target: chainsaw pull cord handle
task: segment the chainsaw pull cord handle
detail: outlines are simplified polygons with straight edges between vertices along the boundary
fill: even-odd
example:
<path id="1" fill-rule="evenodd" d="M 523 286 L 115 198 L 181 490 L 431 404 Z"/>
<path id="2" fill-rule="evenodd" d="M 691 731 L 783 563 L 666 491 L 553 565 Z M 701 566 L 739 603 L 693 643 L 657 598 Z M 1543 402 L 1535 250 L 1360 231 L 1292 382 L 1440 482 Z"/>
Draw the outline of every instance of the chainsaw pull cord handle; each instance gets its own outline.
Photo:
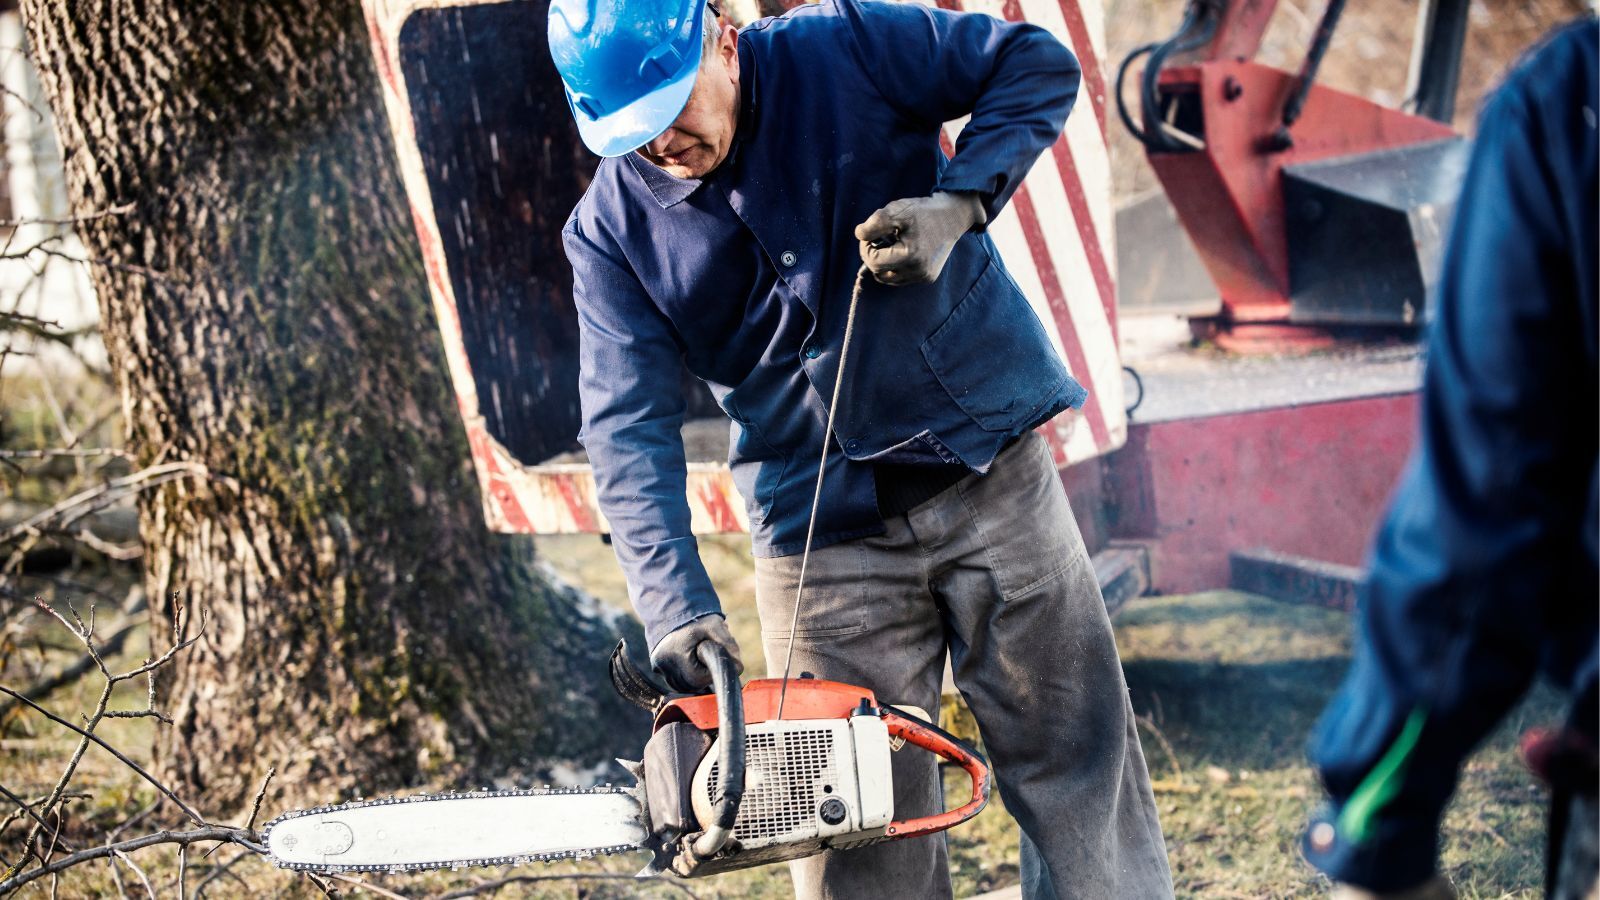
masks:
<path id="1" fill-rule="evenodd" d="M 745 785 L 746 741 L 742 692 L 734 662 L 726 648 L 712 641 L 704 641 L 696 647 L 697 655 L 710 671 L 718 707 L 719 753 L 718 759 L 719 775 L 713 821 L 704 824 L 704 830 L 693 845 L 693 854 L 702 859 L 712 857 L 721 850 L 730 837 L 739 809 Z"/>
<path id="2" fill-rule="evenodd" d="M 796 587 L 794 605 L 780 689 L 780 695 L 775 719 L 782 720 L 787 687 L 792 669 L 793 653 L 808 562 L 813 542 L 815 523 L 822 493 L 826 462 L 850 346 L 858 304 L 869 269 L 864 263 L 857 272 L 846 316 L 845 330 L 840 349 L 840 357 L 827 414 L 815 487 Z"/>

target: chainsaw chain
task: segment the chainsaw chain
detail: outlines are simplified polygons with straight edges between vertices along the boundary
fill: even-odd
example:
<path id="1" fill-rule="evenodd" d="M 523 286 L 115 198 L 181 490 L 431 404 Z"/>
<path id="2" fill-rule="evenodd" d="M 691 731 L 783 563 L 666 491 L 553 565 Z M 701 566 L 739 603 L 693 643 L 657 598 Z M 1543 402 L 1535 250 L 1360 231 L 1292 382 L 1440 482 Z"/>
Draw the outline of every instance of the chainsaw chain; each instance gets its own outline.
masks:
<path id="1" fill-rule="evenodd" d="M 432 862 L 408 863 L 400 865 L 370 864 L 331 865 L 285 862 L 269 854 L 269 858 L 278 868 L 321 873 L 382 873 L 397 874 L 418 871 L 528 865 L 535 862 L 552 863 L 563 860 L 581 860 L 646 849 L 636 844 L 621 844 L 605 847 L 555 852 Z M 588 795 L 636 793 L 638 789 L 606 785 L 592 788 L 539 788 L 429 794 L 361 800 L 291 811 L 276 817 L 264 825 L 261 835 L 263 845 L 267 845 L 273 827 L 284 821 L 337 811 L 410 803 L 493 798 L 581 794 Z"/>

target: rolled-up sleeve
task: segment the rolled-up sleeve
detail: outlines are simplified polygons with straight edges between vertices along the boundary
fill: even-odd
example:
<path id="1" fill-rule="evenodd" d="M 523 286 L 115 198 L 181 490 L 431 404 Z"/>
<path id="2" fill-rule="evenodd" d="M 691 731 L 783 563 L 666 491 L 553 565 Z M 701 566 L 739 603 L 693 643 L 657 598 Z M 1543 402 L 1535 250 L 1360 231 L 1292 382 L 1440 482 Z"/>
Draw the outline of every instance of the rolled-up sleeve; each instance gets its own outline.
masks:
<path id="1" fill-rule="evenodd" d="M 627 579 L 630 596 L 652 648 L 673 629 L 699 616 L 721 609 L 690 530 L 690 512 L 686 495 L 686 460 L 681 434 L 685 405 L 681 390 L 682 350 L 674 331 L 625 265 L 569 222 L 562 237 L 574 274 L 574 296 L 579 324 L 581 439 L 593 469 L 600 508 L 609 522 L 613 547 Z"/>
<path id="2" fill-rule="evenodd" d="M 1008 22 L 980 13 L 957 13 L 916 4 L 870 1 L 839 4 L 850 21 L 861 64 L 880 94 L 907 114 L 937 125 L 971 115 L 956 143 L 955 154 L 939 180 L 937 191 L 978 193 L 992 222 L 1038 157 L 1059 138 L 1079 90 L 1081 69 L 1073 53 L 1046 30 L 1023 22 Z"/>

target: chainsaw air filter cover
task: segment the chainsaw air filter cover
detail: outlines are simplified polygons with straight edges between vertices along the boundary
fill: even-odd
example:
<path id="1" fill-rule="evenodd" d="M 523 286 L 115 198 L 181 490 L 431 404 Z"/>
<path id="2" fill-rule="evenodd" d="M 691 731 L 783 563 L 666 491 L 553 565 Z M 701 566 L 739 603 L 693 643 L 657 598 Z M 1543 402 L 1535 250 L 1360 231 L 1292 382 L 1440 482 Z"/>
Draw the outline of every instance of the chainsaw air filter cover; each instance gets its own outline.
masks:
<path id="1" fill-rule="evenodd" d="M 768 849 L 759 855 L 769 862 L 809 855 L 825 847 L 844 848 L 882 840 L 894 811 L 889 738 L 885 722 L 877 716 L 855 716 L 845 719 L 775 720 L 747 725 L 745 790 L 732 834 L 747 864 L 752 851 Z M 701 822 L 711 821 L 718 775 L 718 747 L 714 745 L 703 758 L 694 776 L 692 795 L 695 814 Z"/>

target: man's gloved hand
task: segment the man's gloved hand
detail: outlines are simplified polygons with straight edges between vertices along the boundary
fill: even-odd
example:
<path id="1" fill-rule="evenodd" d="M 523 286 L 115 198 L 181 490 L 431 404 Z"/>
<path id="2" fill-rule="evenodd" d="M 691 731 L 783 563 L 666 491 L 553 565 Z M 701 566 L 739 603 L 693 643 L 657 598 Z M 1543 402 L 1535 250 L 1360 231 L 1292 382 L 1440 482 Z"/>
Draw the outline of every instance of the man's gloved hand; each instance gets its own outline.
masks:
<path id="1" fill-rule="evenodd" d="M 855 235 L 861 243 L 861 258 L 877 281 L 889 285 L 931 283 L 937 279 L 958 239 L 973 227 L 987 222 L 987 215 L 976 193 L 939 193 L 923 198 L 911 198 L 894 201 L 876 212 L 855 229 Z"/>
<path id="2" fill-rule="evenodd" d="M 1456 900 L 1457 895 L 1449 881 L 1441 875 L 1437 875 L 1417 887 L 1401 891 L 1380 894 L 1347 884 L 1336 884 L 1332 893 L 1331 900 Z"/>
<path id="3" fill-rule="evenodd" d="M 697 692 L 711 684 L 711 673 L 695 652 L 701 643 L 708 641 L 718 644 L 728 651 L 739 673 L 744 671 L 738 645 L 721 614 L 707 614 L 693 620 L 671 632 L 658 643 L 651 655 L 652 664 L 674 690 L 685 692 Z"/>

